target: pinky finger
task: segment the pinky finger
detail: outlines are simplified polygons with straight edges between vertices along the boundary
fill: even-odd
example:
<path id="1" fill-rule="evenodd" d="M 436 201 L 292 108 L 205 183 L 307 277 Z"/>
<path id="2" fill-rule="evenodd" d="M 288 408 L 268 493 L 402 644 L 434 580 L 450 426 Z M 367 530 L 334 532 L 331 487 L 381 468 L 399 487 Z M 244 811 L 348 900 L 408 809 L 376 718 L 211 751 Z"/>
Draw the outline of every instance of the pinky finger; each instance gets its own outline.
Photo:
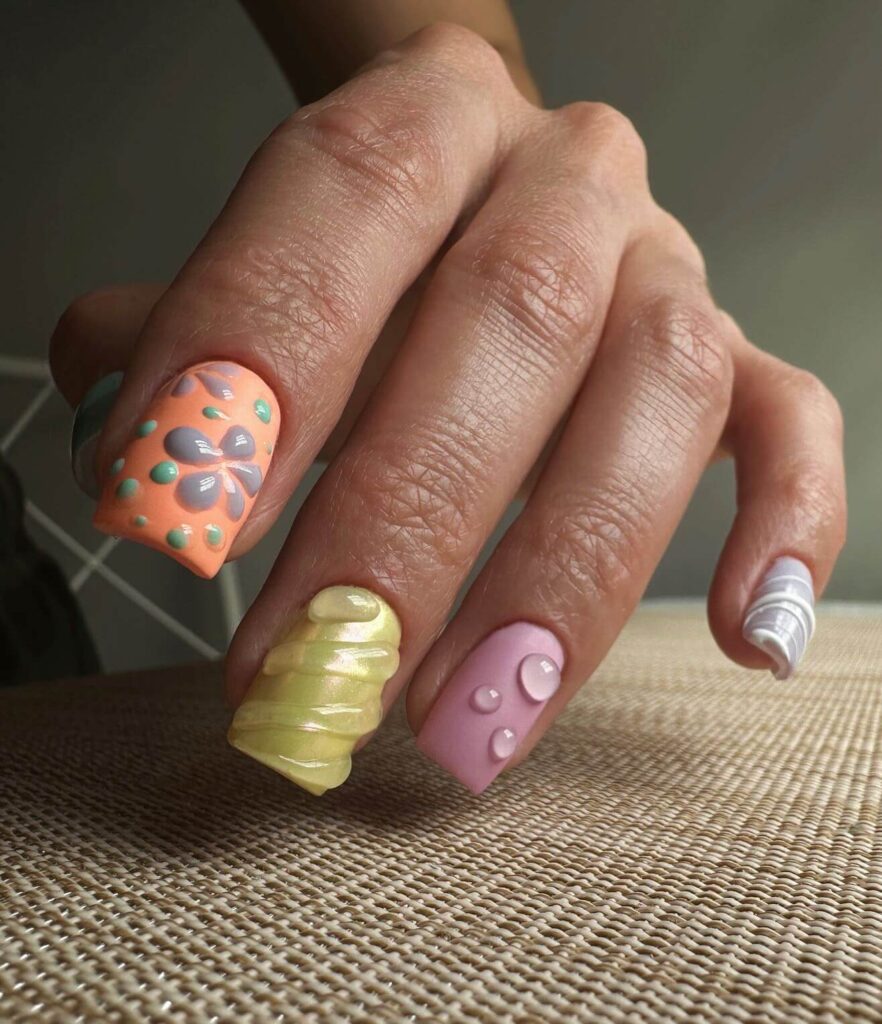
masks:
<path id="1" fill-rule="evenodd" d="M 842 444 L 843 430 L 841 414 L 835 398 L 815 376 L 779 360 L 748 342 L 729 319 L 734 341 L 735 384 L 724 445 L 735 456 L 738 512 L 721 556 L 709 594 L 708 612 L 711 629 L 722 651 L 739 664 L 753 668 L 770 668 L 779 679 L 794 673 L 814 630 L 813 599 L 824 590 L 846 535 L 846 504 Z"/>

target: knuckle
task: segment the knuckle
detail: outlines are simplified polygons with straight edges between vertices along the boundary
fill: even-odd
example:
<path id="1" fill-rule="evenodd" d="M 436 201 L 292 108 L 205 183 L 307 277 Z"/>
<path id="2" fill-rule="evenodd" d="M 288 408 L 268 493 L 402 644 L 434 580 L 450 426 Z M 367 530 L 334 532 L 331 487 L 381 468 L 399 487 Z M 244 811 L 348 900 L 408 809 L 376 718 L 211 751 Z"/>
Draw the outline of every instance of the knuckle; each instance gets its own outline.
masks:
<path id="1" fill-rule="evenodd" d="M 847 515 L 844 490 L 837 479 L 832 477 L 828 465 L 805 460 L 803 456 L 785 469 L 778 483 L 779 494 L 786 507 L 798 510 L 802 524 L 802 529 L 814 536 L 824 536 L 840 550 L 845 541 Z"/>
<path id="2" fill-rule="evenodd" d="M 558 115 L 573 133 L 579 142 L 590 145 L 593 152 L 604 157 L 619 167 L 623 166 L 645 168 L 648 160 L 645 145 L 631 119 L 614 107 L 602 102 L 579 101 L 567 105 L 559 110 Z"/>
<path id="3" fill-rule="evenodd" d="M 794 381 L 800 401 L 804 403 L 825 421 L 834 432 L 837 437 L 841 437 L 844 430 L 843 412 L 837 399 L 825 384 L 813 372 L 798 368 L 794 368 Z"/>
<path id="4" fill-rule="evenodd" d="M 597 326 L 600 313 L 591 287 L 597 263 L 590 240 L 565 223 L 555 224 L 551 213 L 540 229 L 527 223 L 504 225 L 477 244 L 459 243 L 449 254 L 450 265 L 456 274 L 466 274 L 473 288 L 476 280 L 484 302 L 503 320 L 507 331 L 512 330 L 541 357 L 556 362 L 570 351 L 576 359 L 582 342 Z"/>
<path id="5" fill-rule="evenodd" d="M 538 554 L 544 567 L 543 581 L 554 601 L 568 600 L 575 610 L 584 609 L 586 603 L 620 598 L 629 588 L 639 564 L 639 541 L 645 529 L 645 517 L 617 487 L 614 491 L 599 490 L 587 497 L 583 492 L 557 501 L 552 520 L 544 522 L 531 539 L 531 546 Z"/>
<path id="6" fill-rule="evenodd" d="M 694 405 L 705 411 L 718 411 L 721 406 L 727 406 L 732 388 L 733 366 L 731 353 L 715 316 L 697 305 L 667 296 L 651 298 L 636 314 L 635 334 L 652 365 L 658 367 L 663 377 Z"/>
<path id="7" fill-rule="evenodd" d="M 415 45 L 433 58 L 444 64 L 452 64 L 466 68 L 472 76 L 495 78 L 503 74 L 507 80 L 508 75 L 502 55 L 488 40 L 478 33 L 462 25 L 450 22 L 437 21 L 419 30 L 414 37 Z"/>
<path id="8" fill-rule="evenodd" d="M 357 194 L 362 194 L 388 215 L 407 221 L 428 202 L 434 199 L 441 188 L 444 168 L 443 124 L 433 102 L 411 104 L 408 109 L 396 103 L 393 110 L 383 103 L 370 106 L 354 99 L 335 96 L 296 113 L 277 130 L 284 145 L 304 145 L 331 163 L 334 175 L 350 183 Z"/>
<path id="9" fill-rule="evenodd" d="M 651 217 L 651 222 L 657 236 L 664 239 L 670 251 L 678 255 L 685 264 L 693 269 L 699 279 L 705 284 L 707 277 L 707 270 L 704 255 L 692 236 L 679 220 L 667 211 L 653 204 L 654 208 Z"/>
<path id="10" fill-rule="evenodd" d="M 461 570 L 464 556 L 480 547 L 482 528 L 473 486 L 476 470 L 460 442 L 423 428 L 405 444 L 375 442 L 351 460 L 345 472 L 347 500 L 355 501 L 361 516 L 381 535 L 373 548 L 398 561 L 400 570 L 410 575 L 441 570 Z"/>

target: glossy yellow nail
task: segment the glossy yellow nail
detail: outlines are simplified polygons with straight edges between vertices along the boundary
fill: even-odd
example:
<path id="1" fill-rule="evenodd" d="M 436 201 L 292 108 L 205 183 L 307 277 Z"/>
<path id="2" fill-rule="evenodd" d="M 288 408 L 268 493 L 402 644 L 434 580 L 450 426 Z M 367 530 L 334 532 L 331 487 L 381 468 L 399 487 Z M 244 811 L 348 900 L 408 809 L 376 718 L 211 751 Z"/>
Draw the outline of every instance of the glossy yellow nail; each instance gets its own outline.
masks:
<path id="1" fill-rule="evenodd" d="M 267 654 L 261 670 L 233 718 L 228 737 L 231 744 L 317 796 L 343 783 L 351 771 L 351 754 L 357 740 L 377 727 L 382 719 L 382 688 L 398 668 L 401 628 L 396 614 L 382 598 L 360 587 L 333 586 L 318 593 L 295 621 L 287 634 Z"/>

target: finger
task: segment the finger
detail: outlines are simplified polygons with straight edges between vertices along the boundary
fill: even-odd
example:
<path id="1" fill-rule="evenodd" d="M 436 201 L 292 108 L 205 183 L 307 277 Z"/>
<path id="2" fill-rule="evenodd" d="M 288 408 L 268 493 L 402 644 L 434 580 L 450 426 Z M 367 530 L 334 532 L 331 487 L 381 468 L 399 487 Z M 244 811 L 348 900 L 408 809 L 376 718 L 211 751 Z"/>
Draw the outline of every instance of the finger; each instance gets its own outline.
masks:
<path id="1" fill-rule="evenodd" d="M 737 515 L 721 555 L 709 594 L 708 609 L 711 629 L 722 650 L 733 660 L 750 668 L 772 668 L 778 678 L 786 678 L 794 672 L 813 632 L 813 601 L 824 589 L 845 539 L 846 507 L 841 414 L 835 398 L 817 378 L 762 351 L 746 341 L 730 319 L 736 372 L 730 416 L 724 442 L 736 459 Z"/>
<path id="2" fill-rule="evenodd" d="M 259 150 L 217 221 L 149 317 L 100 444 L 98 459 L 103 472 L 123 458 L 126 476 L 109 475 L 96 517 L 96 526 L 163 549 L 202 575 L 212 575 L 228 555 L 241 553 L 267 529 L 340 416 L 366 355 L 393 306 L 442 244 L 461 212 L 484 187 L 517 117 L 539 115 L 515 90 L 497 53 L 468 31 L 437 27 L 420 33 L 321 102 L 295 113 Z M 224 449 L 224 437 L 244 438 L 242 452 Z M 243 461 L 249 466 L 249 486 L 236 478 Z M 155 434 L 139 435 L 144 423 L 156 423 Z M 168 436 L 183 443 L 168 450 Z M 234 364 L 238 380 L 224 374 Z"/>
<path id="3" fill-rule="evenodd" d="M 560 441 L 522 515 L 509 530 L 467 596 L 460 611 L 417 671 L 408 696 L 408 715 L 421 750 L 478 793 L 506 766 L 525 756 L 569 698 L 599 664 L 639 600 L 685 508 L 726 420 L 732 370 L 715 309 L 691 253 L 672 252 L 666 243 L 653 236 L 635 244 L 623 261 L 603 341 Z"/>
<path id="4" fill-rule="evenodd" d="M 484 543 L 579 388 L 601 332 L 632 211 L 609 197 L 606 176 L 613 161 L 640 178 L 642 154 L 631 164 L 609 148 L 620 143 L 601 108 L 585 106 L 549 116 L 541 137 L 519 146 L 500 169 L 494 191 L 461 238 L 442 259 L 402 349 L 349 442 L 321 480 L 300 515 L 267 584 L 238 633 L 228 658 L 228 680 L 234 703 L 269 648 L 262 671 L 233 722 L 232 741 L 305 785 L 336 785 L 346 776 L 353 744 L 378 724 L 381 712 L 380 685 L 362 692 L 360 676 L 344 705 L 350 709 L 364 698 L 363 713 L 341 731 L 324 727 L 330 708 L 345 703 L 337 679 L 336 648 L 321 647 L 329 659 L 321 669 L 334 699 L 320 700 L 321 687 L 309 690 L 310 708 L 301 706 L 303 643 L 318 641 L 318 625 L 310 604 L 304 618 L 290 618 L 317 593 L 323 601 L 330 583 L 369 590 L 398 614 L 405 639 L 399 672 L 385 684 L 381 701 L 387 706 L 433 640 Z M 288 721 L 289 731 L 269 732 L 252 715 L 286 716 L 293 700 L 308 724 Z M 325 759 L 318 756 L 317 730 L 327 739 Z M 287 664 L 292 669 L 281 682 L 277 666 Z"/>
<path id="5" fill-rule="evenodd" d="M 95 455 L 99 437 L 118 393 L 124 371 L 131 357 L 137 338 L 150 311 L 164 290 L 164 286 L 155 284 L 129 284 L 96 290 L 74 301 L 59 320 L 50 342 L 50 365 L 56 385 L 64 397 L 76 408 L 71 432 L 70 453 L 73 474 L 83 492 L 96 500 L 101 492 L 95 469 Z"/>
<path id="6" fill-rule="evenodd" d="M 150 312 L 165 289 L 165 285 L 150 283 L 133 283 L 99 289 L 82 296 L 70 305 L 60 319 L 50 341 L 49 362 L 57 389 L 72 406 L 77 406 L 95 383 L 110 373 L 125 370 L 137 340 Z"/>

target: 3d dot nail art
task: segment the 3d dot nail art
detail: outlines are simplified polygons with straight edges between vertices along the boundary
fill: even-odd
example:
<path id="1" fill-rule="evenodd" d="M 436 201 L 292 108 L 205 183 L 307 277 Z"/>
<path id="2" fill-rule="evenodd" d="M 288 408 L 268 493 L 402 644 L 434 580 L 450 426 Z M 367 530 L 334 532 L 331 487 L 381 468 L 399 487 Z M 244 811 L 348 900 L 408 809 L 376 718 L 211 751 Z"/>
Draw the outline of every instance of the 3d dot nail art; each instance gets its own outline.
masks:
<path id="1" fill-rule="evenodd" d="M 113 462 L 95 516 L 94 525 L 105 532 L 133 539 L 169 554 L 201 576 L 211 577 L 217 572 L 262 487 L 272 456 L 280 425 L 278 402 L 264 381 L 253 372 L 230 362 L 213 362 L 196 365 L 163 390 L 134 429 L 125 451 Z"/>
<path id="2" fill-rule="evenodd" d="M 417 747 L 476 793 L 487 787 L 511 759 L 549 701 L 560 687 L 564 652 L 557 638 L 547 629 L 528 623 L 515 623 L 494 632 L 475 648 L 442 689 L 417 736 Z"/>

